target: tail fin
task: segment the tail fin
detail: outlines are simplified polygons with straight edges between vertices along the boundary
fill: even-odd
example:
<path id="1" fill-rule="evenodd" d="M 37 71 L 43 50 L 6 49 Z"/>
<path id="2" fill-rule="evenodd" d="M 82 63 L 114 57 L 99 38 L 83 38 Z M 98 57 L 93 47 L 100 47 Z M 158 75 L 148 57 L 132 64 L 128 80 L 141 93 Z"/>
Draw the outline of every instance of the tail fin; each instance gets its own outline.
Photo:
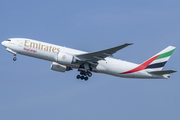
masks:
<path id="1" fill-rule="evenodd" d="M 161 71 L 166 63 L 167 62 L 174 51 L 176 47 L 170 46 L 169 46 L 163 50 L 151 58 L 155 57 L 157 59 L 153 59 L 155 60 L 151 62 L 145 69 L 152 69 L 157 71 Z"/>
<path id="2" fill-rule="evenodd" d="M 174 51 L 175 49 L 175 47 L 171 46 L 170 46 L 166 48 L 157 54 L 141 64 L 137 67 L 131 70 L 121 73 L 121 74 L 125 74 L 132 73 L 146 69 L 148 69 L 149 73 L 151 71 L 161 71 L 168 60 Z"/>

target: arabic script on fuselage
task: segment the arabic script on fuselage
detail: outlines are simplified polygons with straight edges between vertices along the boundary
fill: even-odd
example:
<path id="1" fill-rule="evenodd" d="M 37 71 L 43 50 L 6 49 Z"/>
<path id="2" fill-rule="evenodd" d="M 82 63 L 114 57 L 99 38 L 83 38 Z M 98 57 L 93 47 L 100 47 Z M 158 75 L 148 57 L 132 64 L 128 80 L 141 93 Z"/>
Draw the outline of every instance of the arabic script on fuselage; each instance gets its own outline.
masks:
<path id="1" fill-rule="evenodd" d="M 27 51 L 29 51 L 35 53 L 38 51 L 34 50 L 33 50 L 29 48 L 24 48 L 26 47 L 22 48 Z"/>

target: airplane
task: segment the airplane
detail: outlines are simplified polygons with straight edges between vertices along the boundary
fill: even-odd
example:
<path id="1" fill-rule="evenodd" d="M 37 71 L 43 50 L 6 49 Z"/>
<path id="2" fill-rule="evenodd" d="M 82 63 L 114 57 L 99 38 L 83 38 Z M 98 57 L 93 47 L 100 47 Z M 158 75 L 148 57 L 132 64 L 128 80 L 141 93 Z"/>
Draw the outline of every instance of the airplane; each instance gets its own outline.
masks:
<path id="1" fill-rule="evenodd" d="M 77 75 L 76 78 L 79 79 L 87 81 L 89 77 L 93 76 L 92 75 L 92 72 L 98 73 L 102 73 L 115 76 L 118 77 L 129 78 L 156 79 L 166 79 L 170 78 L 170 74 L 178 71 L 173 70 L 162 70 L 164 66 L 174 51 L 176 47 L 170 46 L 169 46 L 141 64 L 137 64 L 113 58 L 113 54 L 122 49 L 128 46 L 134 44 L 132 43 L 127 43 L 111 48 L 94 52 L 90 52 L 90 53 L 78 50 L 60 46 L 39 41 L 31 39 L 23 38 L 11 38 L 6 40 L 1 43 L 6 49 L 6 50 L 14 55 L 13 61 L 17 61 L 16 55 L 19 54 L 28 56 L 45 60 L 50 61 L 52 62 L 51 67 L 52 70 L 60 72 L 64 72 L 76 69 L 80 72 L 80 75 Z"/>

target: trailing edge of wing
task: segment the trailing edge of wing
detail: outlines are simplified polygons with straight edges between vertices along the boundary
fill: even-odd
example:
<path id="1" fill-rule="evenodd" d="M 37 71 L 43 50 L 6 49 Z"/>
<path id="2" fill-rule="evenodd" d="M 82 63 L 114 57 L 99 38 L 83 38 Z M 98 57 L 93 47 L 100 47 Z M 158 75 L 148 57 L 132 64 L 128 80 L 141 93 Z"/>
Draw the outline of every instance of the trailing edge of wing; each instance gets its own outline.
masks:
<path id="1" fill-rule="evenodd" d="M 75 55 L 76 57 L 82 61 L 90 61 L 97 62 L 99 60 L 105 60 L 103 59 L 109 56 L 111 56 L 119 50 L 120 50 L 128 46 L 134 44 L 132 43 L 127 43 L 116 47 L 115 47 L 103 50 L 95 52 L 88 53 L 77 55 Z"/>
<path id="2" fill-rule="evenodd" d="M 164 70 L 162 71 L 156 71 L 148 72 L 152 74 L 159 75 L 170 74 L 178 71 L 172 70 Z"/>

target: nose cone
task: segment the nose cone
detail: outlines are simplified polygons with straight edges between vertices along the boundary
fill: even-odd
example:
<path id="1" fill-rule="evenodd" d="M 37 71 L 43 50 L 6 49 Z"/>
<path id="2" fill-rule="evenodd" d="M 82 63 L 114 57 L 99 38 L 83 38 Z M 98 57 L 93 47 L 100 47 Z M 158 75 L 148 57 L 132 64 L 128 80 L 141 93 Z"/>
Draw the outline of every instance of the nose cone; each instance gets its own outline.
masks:
<path id="1" fill-rule="evenodd" d="M 5 46 L 5 42 L 4 40 L 1 44 L 5 47 L 7 46 Z"/>
<path id="2" fill-rule="evenodd" d="M 4 40 L 1 44 L 4 46 Z"/>

